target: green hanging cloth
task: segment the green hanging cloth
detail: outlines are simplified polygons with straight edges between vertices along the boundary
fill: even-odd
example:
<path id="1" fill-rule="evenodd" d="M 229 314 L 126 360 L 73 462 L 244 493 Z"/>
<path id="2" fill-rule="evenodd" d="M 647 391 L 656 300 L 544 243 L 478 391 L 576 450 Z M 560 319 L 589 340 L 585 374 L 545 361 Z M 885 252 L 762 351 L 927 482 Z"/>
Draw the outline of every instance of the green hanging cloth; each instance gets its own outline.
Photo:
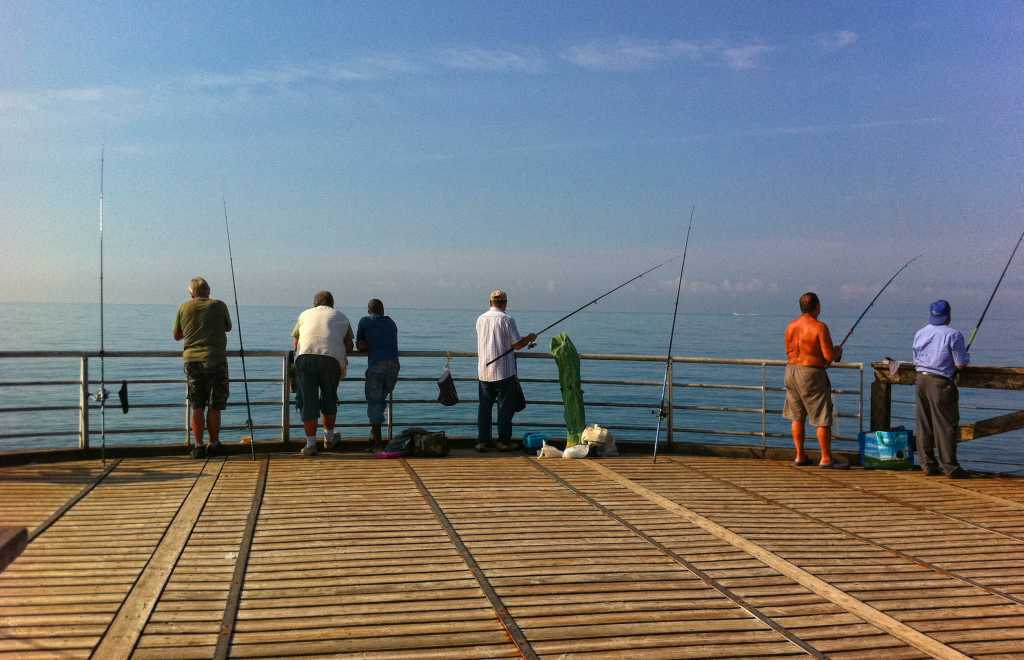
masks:
<path id="1" fill-rule="evenodd" d="M 585 412 L 581 382 L 580 358 L 575 346 L 567 334 L 563 333 L 552 338 L 550 344 L 550 351 L 554 358 L 558 368 L 561 393 L 564 406 L 564 416 L 567 434 L 567 446 L 572 446 L 580 443 L 581 435 L 586 426 Z"/>

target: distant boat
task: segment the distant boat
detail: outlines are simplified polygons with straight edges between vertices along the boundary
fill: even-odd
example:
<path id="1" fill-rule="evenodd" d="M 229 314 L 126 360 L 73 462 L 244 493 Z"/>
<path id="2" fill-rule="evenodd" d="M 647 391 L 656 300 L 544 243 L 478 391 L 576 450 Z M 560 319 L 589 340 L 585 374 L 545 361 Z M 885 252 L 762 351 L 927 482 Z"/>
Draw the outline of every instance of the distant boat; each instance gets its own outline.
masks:
<path id="1" fill-rule="evenodd" d="M 732 315 L 738 317 L 757 317 L 761 315 L 758 313 L 743 313 L 733 312 Z"/>

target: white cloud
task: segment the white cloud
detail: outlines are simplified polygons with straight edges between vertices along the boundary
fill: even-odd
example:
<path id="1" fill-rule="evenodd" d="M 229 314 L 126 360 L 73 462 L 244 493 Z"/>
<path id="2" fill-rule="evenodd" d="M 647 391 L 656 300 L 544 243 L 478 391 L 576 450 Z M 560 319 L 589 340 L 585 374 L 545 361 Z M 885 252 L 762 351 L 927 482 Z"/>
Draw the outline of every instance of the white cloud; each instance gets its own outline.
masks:
<path id="1" fill-rule="evenodd" d="M 763 61 L 764 56 L 774 50 L 774 47 L 758 44 L 726 48 L 722 50 L 721 55 L 722 61 L 729 67 L 736 70 L 748 70 L 757 68 L 761 66 Z"/>
<path id="2" fill-rule="evenodd" d="M 562 59 L 586 69 L 600 71 L 623 72 L 647 69 L 660 64 L 682 60 L 712 64 L 721 64 L 737 70 L 751 69 L 760 66 L 765 55 L 772 51 L 775 47 L 760 43 L 735 44 L 722 41 L 699 42 L 679 39 L 658 40 L 621 37 L 613 40 L 598 40 L 570 46 L 563 51 Z"/>
<path id="3" fill-rule="evenodd" d="M 841 50 L 854 45 L 859 40 L 859 35 L 855 32 L 847 30 L 842 30 L 829 33 L 819 34 L 815 40 L 818 47 L 827 52 L 831 52 Z"/>
<path id="4" fill-rule="evenodd" d="M 544 69 L 544 59 L 538 52 L 531 50 L 499 50 L 470 47 L 462 48 L 447 48 L 438 52 L 436 58 L 439 64 L 447 68 L 470 71 L 489 72 L 538 72 Z"/>

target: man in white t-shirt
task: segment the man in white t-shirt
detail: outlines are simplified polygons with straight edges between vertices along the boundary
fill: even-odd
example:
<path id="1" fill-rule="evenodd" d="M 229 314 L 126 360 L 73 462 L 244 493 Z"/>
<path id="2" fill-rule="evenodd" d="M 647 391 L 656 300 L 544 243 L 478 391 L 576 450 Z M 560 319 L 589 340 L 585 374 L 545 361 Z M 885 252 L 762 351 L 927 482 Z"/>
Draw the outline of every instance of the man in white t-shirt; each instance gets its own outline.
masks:
<path id="1" fill-rule="evenodd" d="M 317 416 L 322 413 L 323 419 L 325 449 L 336 449 L 341 443 L 340 433 L 334 432 L 338 405 L 337 391 L 340 381 L 347 373 L 347 354 L 353 350 L 353 336 L 350 323 L 346 316 L 334 308 L 334 299 L 329 291 L 319 291 L 314 298 L 313 306 L 300 314 L 292 332 L 296 354 L 295 362 L 298 388 L 302 401 L 302 415 L 306 444 L 301 453 L 307 457 L 317 454 Z"/>
<path id="2" fill-rule="evenodd" d="M 503 290 L 495 290 L 489 295 L 490 309 L 477 318 L 476 326 L 478 357 L 479 403 L 478 414 L 478 436 L 477 451 L 485 452 L 494 447 L 491 426 L 493 404 L 498 403 L 498 451 L 510 451 L 516 448 L 512 443 L 512 420 L 514 413 L 515 378 L 517 373 L 515 355 L 510 353 L 488 365 L 491 360 L 511 349 L 519 349 L 533 342 L 537 338 L 533 333 L 521 338 L 514 320 L 506 313 L 507 295 Z"/>

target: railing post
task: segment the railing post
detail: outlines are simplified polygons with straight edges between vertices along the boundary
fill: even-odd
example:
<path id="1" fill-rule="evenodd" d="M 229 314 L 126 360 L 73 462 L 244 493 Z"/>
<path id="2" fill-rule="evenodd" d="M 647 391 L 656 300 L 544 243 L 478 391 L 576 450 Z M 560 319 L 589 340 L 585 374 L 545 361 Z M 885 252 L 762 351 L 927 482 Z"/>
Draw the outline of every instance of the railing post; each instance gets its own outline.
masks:
<path id="1" fill-rule="evenodd" d="M 89 449 L 90 442 L 89 437 L 89 404 L 90 400 L 89 387 L 88 358 L 85 356 L 80 357 L 80 399 L 79 432 L 80 438 L 79 443 L 80 449 L 85 450 Z"/>
<path id="2" fill-rule="evenodd" d="M 281 391 L 281 443 L 288 443 L 290 440 L 290 388 L 289 365 L 287 356 L 282 356 L 281 376 L 282 380 Z"/>
<path id="3" fill-rule="evenodd" d="M 673 427 L 674 423 L 673 412 L 673 363 L 670 357 L 667 364 L 666 399 L 667 408 L 666 413 L 666 448 L 672 448 L 673 444 Z"/>
<path id="4" fill-rule="evenodd" d="M 391 444 L 393 437 L 393 421 L 394 415 L 393 411 L 394 407 L 394 392 L 392 391 L 388 398 L 387 411 L 387 444 Z"/>
<path id="5" fill-rule="evenodd" d="M 766 426 L 767 404 L 767 367 L 766 363 L 762 363 L 761 366 L 761 395 L 761 428 L 762 446 L 767 446 L 767 430 Z"/>
<path id="6" fill-rule="evenodd" d="M 884 381 L 876 374 L 875 380 L 871 384 L 871 431 L 889 431 L 891 427 L 891 383 Z"/>
<path id="7" fill-rule="evenodd" d="M 190 401 L 188 397 L 188 386 L 186 382 L 186 390 L 184 410 L 185 410 L 185 446 L 190 448 L 192 446 L 191 425 L 191 408 Z"/>
<path id="8" fill-rule="evenodd" d="M 864 432 L 864 367 L 861 363 L 859 370 L 859 409 L 858 419 L 859 423 L 859 432 Z"/>

